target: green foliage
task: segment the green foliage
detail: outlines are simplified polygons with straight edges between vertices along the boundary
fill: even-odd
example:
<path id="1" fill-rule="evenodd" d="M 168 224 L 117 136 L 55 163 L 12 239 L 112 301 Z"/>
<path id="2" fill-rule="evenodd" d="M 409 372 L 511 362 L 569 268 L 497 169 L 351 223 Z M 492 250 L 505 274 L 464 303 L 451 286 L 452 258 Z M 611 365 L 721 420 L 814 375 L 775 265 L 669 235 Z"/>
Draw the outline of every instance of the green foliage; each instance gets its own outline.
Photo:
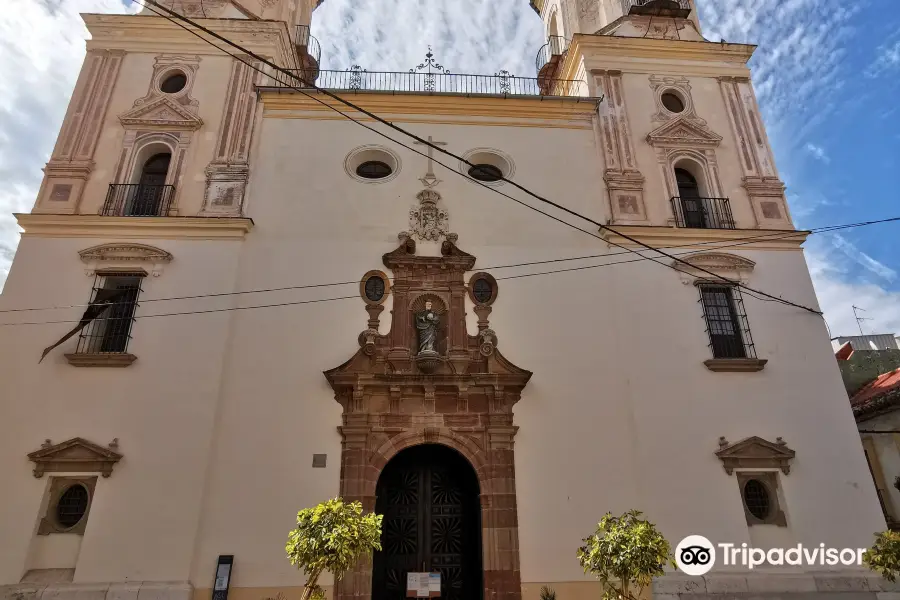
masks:
<path id="1" fill-rule="evenodd" d="M 556 592 L 551 588 L 547 586 L 542 586 L 540 590 L 540 600 L 556 600 Z"/>
<path id="2" fill-rule="evenodd" d="M 364 514 L 361 502 L 344 503 L 340 497 L 322 503 L 315 507 L 299 511 L 297 515 L 297 527 L 290 532 L 286 547 L 287 556 L 292 564 L 306 573 L 307 579 L 303 600 L 324 598 L 324 593 L 316 582 L 323 571 L 331 572 L 337 581 L 362 557 L 375 550 L 380 550 L 382 516 L 372 513 Z"/>
<path id="3" fill-rule="evenodd" d="M 584 545 L 578 549 L 577 556 L 585 572 L 595 575 L 603 584 L 605 600 L 637 600 L 644 588 L 651 584 L 653 577 L 664 575 L 664 566 L 669 565 L 674 566 L 670 544 L 651 522 L 641 519 L 642 512 L 631 510 L 616 518 L 610 512 L 603 516 L 595 532 L 584 540 Z"/>
<path id="4" fill-rule="evenodd" d="M 900 533 L 888 530 L 877 534 L 875 544 L 863 554 L 863 562 L 872 570 L 878 573 L 888 581 L 894 582 L 900 572 Z"/>

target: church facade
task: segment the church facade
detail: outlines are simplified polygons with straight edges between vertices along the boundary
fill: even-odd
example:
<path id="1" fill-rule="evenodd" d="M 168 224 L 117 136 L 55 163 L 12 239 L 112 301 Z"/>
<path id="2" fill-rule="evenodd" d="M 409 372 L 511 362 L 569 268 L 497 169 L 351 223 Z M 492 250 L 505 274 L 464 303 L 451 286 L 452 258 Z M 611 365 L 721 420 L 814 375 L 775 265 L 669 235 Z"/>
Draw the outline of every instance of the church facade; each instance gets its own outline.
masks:
<path id="1" fill-rule="evenodd" d="M 440 572 L 442 599 L 536 600 L 546 584 L 564 600 L 599 598 L 602 587 L 581 571 L 574 552 L 606 511 L 641 510 L 674 545 L 690 534 L 737 546 L 864 548 L 886 527 L 824 326 L 817 304 L 801 245 L 809 233 L 795 229 L 749 77 L 753 46 L 704 40 L 693 0 L 532 0 L 548 31 L 532 77 L 449 74 L 432 52 L 410 73 L 321 70 L 318 41 L 308 33 L 316 0 L 177 0 L 164 5 L 236 43 L 230 55 L 147 9 L 136 15 L 83 15 L 91 35 L 83 68 L 32 212 L 15 216 L 24 232 L 0 302 L 0 469 L 7 493 L 0 517 L 0 593 L 5 600 L 257 600 L 299 597 L 304 580 L 283 555 L 297 510 L 339 495 L 385 515 L 383 550 L 325 589 L 333 600 L 405 598 L 407 572 Z M 876 598 L 890 587 L 857 564 L 746 567 L 720 563 L 703 578 L 672 571 L 653 584 L 656 598 L 794 597 Z M 535 192 L 589 221 L 529 196 L 513 182 Z M 351 101 L 369 116 L 308 85 L 313 83 Z M 370 117 L 374 114 L 417 135 L 417 141 Z"/>

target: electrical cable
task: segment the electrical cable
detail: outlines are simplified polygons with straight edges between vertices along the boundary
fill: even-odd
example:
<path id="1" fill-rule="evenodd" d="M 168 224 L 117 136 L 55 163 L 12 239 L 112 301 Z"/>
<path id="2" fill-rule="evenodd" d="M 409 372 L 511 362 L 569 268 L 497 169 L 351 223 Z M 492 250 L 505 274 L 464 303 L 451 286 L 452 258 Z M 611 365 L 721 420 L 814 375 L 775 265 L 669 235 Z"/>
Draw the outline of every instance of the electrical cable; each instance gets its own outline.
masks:
<path id="1" fill-rule="evenodd" d="M 274 70 L 287 75 L 305 85 L 415 140 L 419 143 L 453 158 L 471 167 L 477 166 L 468 160 L 436 145 L 360 107 L 331 92 L 312 83 L 197 23 L 160 5 L 154 0 L 141 0 L 144 7 L 149 8 L 148 3 L 174 15 L 179 19 L 237 49 Z M 558 204 L 501 175 L 498 180 L 506 182 L 536 199 L 568 214 L 574 216 L 637 245 L 729 284 L 749 292 L 752 297 L 759 299 L 756 295 L 821 316 L 823 312 L 750 287 L 704 268 L 693 266 L 676 257 L 613 228 Z M 153 13 L 163 17 L 238 61 L 340 114 L 346 118 L 420 155 L 425 154 L 367 125 L 297 87 L 283 82 L 252 64 L 218 46 L 198 33 L 177 22 L 172 18 L 150 8 Z M 638 253 L 634 250 L 576 226 L 483 183 L 468 177 L 463 173 L 435 159 L 429 157 L 440 165 L 470 181 L 480 184 L 487 189 L 506 197 L 526 207 L 561 223 L 623 249 Z M 684 271 L 653 257 L 645 258 L 680 273 Z M 688 274 L 696 278 L 700 276 Z"/>
<path id="2" fill-rule="evenodd" d="M 687 247 L 693 248 L 677 255 L 687 255 L 695 253 L 698 246 L 728 242 L 735 242 L 705 249 L 711 251 L 752 244 L 761 241 L 782 241 L 799 235 L 824 233 L 853 228 L 900 221 L 900 217 L 893 218 L 839 225 L 825 226 L 811 229 L 807 232 L 794 230 L 771 232 L 760 235 L 670 246 L 665 246 L 666 249 L 677 249 Z M 187 300 L 308 289 L 346 285 L 358 285 L 360 281 L 352 280 L 339 282 L 298 285 L 240 291 L 141 299 L 141 303 Z M 487 271 L 510 268 L 611 257 L 633 253 L 626 251 L 601 254 L 561 258 L 493 266 L 479 267 L 478 271 Z M 91 304 L 75 304 L 49 307 L 37 307 L 6 309 L 0 310 L 0 314 L 19 312 L 57 310 L 87 307 Z M 633 260 L 604 263 L 580 268 L 593 268 L 638 262 L 648 259 L 642 256 Z M 496 280 L 525 277 L 531 274 L 512 277 L 501 277 Z M 566 272 L 562 270 L 545 273 Z"/>

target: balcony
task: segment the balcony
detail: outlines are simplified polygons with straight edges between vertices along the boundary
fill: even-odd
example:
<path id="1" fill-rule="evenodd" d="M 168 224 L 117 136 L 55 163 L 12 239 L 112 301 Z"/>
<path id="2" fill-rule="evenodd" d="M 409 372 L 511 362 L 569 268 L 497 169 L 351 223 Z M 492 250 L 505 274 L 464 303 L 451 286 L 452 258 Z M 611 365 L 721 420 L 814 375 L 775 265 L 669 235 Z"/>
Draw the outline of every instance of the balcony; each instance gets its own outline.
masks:
<path id="1" fill-rule="evenodd" d="M 321 47 L 319 42 L 315 37 L 310 34 L 310 27 L 299 24 L 296 29 L 295 45 L 297 49 L 299 59 L 303 72 L 311 78 L 307 81 L 315 81 L 319 71 L 321 56 Z"/>
<path id="2" fill-rule="evenodd" d="M 176 188 L 172 185 L 120 184 L 110 184 L 106 200 L 100 212 L 100 216 L 130 216 L 143 217 L 168 216 Z"/>
<path id="3" fill-rule="evenodd" d="M 687 18 L 691 12 L 691 5 L 690 0 L 622 0 L 623 13 L 627 15 L 638 15 L 681 18 Z"/>
<path id="4" fill-rule="evenodd" d="M 522 96 L 551 96 L 574 97 L 586 96 L 587 92 L 584 81 L 551 79 L 542 85 L 537 78 L 516 77 L 504 71 L 494 75 L 476 75 L 441 72 L 376 72 L 354 67 L 345 71 L 325 70 L 319 71 L 316 86 L 336 91 L 359 91 L 397 93 L 449 94 L 470 96 L 489 95 Z M 297 79 L 289 82 L 284 75 L 272 80 L 267 87 L 287 89 L 293 86 L 302 87 L 301 79 L 310 83 L 311 72 L 296 72 Z"/>
<path id="5" fill-rule="evenodd" d="M 671 202 L 676 225 L 680 228 L 725 229 L 736 229 L 731 210 L 729 199 L 725 198 L 678 197 L 672 197 Z"/>
<path id="6" fill-rule="evenodd" d="M 536 66 L 538 83 L 540 90 L 549 89 L 552 85 L 563 56 L 568 48 L 569 40 L 561 36 L 550 36 L 547 43 L 539 49 L 536 59 Z"/>

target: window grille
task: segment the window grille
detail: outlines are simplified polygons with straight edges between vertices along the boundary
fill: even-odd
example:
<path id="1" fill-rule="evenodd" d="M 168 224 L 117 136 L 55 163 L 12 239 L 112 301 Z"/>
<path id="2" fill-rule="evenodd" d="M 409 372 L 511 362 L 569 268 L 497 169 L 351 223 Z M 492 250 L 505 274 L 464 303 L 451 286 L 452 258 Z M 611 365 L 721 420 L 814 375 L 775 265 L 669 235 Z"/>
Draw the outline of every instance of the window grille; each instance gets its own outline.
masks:
<path id="1" fill-rule="evenodd" d="M 106 308 L 81 331 L 76 353 L 83 354 L 126 353 L 130 337 L 130 332 L 138 302 L 143 274 L 127 273 L 97 275 L 90 304 L 101 306 L 108 303 Z"/>
<path id="2" fill-rule="evenodd" d="M 700 292 L 700 301 L 702 306 L 711 348 L 714 358 L 757 358 L 742 297 L 738 288 L 734 286 L 724 285 L 701 284 L 699 288 Z"/>

